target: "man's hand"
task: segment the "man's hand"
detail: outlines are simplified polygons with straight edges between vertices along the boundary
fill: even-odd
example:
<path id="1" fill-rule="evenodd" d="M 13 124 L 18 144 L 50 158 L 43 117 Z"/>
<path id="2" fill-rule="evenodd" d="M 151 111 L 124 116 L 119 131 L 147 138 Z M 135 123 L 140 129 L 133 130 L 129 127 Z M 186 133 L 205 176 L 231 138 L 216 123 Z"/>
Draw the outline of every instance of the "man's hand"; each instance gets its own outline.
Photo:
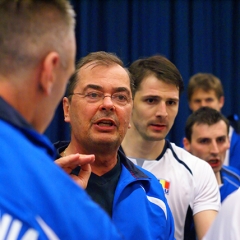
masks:
<path id="1" fill-rule="evenodd" d="M 73 154 L 67 156 L 59 158 L 60 159 L 55 160 L 55 163 L 59 166 L 68 174 L 70 174 L 70 175 L 75 182 L 83 188 L 85 189 L 87 186 L 88 181 L 91 173 L 91 168 L 90 163 L 93 163 L 95 160 L 95 156 L 93 155 Z M 71 174 L 72 170 L 76 168 L 77 166 L 81 166 L 81 169 L 78 175 L 78 176 Z"/>

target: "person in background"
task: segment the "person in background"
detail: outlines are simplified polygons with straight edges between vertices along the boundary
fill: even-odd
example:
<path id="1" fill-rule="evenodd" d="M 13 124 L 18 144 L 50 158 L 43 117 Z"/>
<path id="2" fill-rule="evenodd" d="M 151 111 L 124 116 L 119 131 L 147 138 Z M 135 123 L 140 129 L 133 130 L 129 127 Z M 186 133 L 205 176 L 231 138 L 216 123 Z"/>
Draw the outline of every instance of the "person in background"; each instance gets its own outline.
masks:
<path id="1" fill-rule="evenodd" d="M 206 106 L 213 108 L 220 112 L 224 104 L 224 93 L 223 88 L 221 82 L 217 77 L 212 74 L 208 73 L 197 73 L 190 78 L 188 85 L 187 92 L 189 107 L 193 112 L 201 107 Z M 224 165 L 231 166 L 237 168 L 240 172 L 240 135 L 235 131 L 233 127 L 230 126 L 229 133 L 230 145 L 230 149 L 227 151 L 224 162 Z"/>
<path id="2" fill-rule="evenodd" d="M 75 179 L 83 188 L 88 179 L 91 171 L 89 163 L 94 161 L 94 155 L 85 156 L 78 154 L 63 158 L 55 164 L 54 160 L 56 152 L 53 146 L 43 133 L 52 118 L 57 105 L 64 93 L 68 79 L 74 71 L 75 65 L 75 55 L 76 49 L 74 31 L 75 22 L 74 17 L 74 12 L 68 1 L 62 0 L 0 0 L 0 7 L 0 143 L 1 147 L 0 166 L 0 239 L 29 239 L 33 240 L 60 239 L 100 239 L 121 239 L 122 237 L 112 223 L 111 219 L 92 201 L 85 191 L 76 184 L 59 166 L 68 171 L 81 164 L 82 170 Z"/>
<path id="3" fill-rule="evenodd" d="M 183 149 L 165 139 L 173 124 L 178 111 L 180 94 L 183 90 L 183 83 L 181 75 L 175 65 L 166 58 L 160 55 L 157 55 L 146 58 L 138 59 L 130 65 L 129 70 L 133 77 L 135 88 L 133 95 L 134 99 L 131 120 L 131 127 L 128 131 L 122 143 L 121 149 L 132 162 L 153 173 L 164 187 L 166 197 L 173 215 L 175 224 L 175 238 L 179 240 L 182 239 L 195 239 L 195 230 L 197 234 L 198 240 L 202 238 L 214 219 L 220 207 L 220 197 L 217 183 L 211 167 L 205 162 L 200 160 Z M 195 229 L 191 228 L 194 220 Z M 204 177 L 201 176 L 204 172 Z"/>
<path id="4" fill-rule="evenodd" d="M 239 226 L 240 218 L 240 201 L 239 203 L 240 195 L 240 189 L 239 189 L 227 197 L 225 201 L 223 203 L 220 211 L 212 225 L 205 236 L 204 236 L 203 240 L 211 240 L 215 239 L 220 240 L 235 240 L 240 239 L 240 230 Z"/>
<path id="5" fill-rule="evenodd" d="M 206 107 L 201 107 L 190 115 L 187 120 L 185 128 L 185 137 L 183 140 L 184 148 L 192 154 L 210 164 L 215 174 L 220 189 L 221 203 L 230 194 L 239 188 L 240 184 L 240 174 L 238 169 L 228 166 L 224 166 L 223 163 L 227 149 L 229 148 L 229 121 L 218 111 L 212 108 Z"/>
<path id="6" fill-rule="evenodd" d="M 133 84 L 128 72 L 124 67 L 123 63 L 116 55 L 100 51 L 91 53 L 84 57 L 78 62 L 75 73 L 71 79 L 68 86 L 66 96 L 63 100 L 64 121 L 70 123 L 71 129 L 71 142 L 59 142 L 55 144 L 59 157 L 77 153 L 84 154 L 94 154 L 95 160 L 91 165 L 92 172 L 86 190 L 93 200 L 99 204 L 108 214 L 125 239 L 151 240 L 158 239 L 174 239 L 174 221 L 162 188 L 156 178 L 149 172 L 136 166 L 124 156 L 122 152 L 118 150 L 128 128 L 132 109 L 132 96 Z M 78 175 L 79 169 L 75 169 L 72 173 Z"/>

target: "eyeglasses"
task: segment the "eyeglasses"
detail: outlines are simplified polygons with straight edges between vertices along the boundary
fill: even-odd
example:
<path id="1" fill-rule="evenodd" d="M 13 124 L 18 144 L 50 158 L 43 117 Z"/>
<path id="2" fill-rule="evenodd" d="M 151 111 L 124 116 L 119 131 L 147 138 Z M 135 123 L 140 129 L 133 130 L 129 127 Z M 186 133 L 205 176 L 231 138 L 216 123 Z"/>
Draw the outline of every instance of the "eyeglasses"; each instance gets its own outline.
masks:
<path id="1" fill-rule="evenodd" d="M 110 97 L 115 105 L 118 105 L 123 106 L 129 103 L 132 99 L 124 93 L 118 93 L 118 92 L 111 95 L 104 95 L 104 93 L 100 92 L 91 92 L 87 93 L 72 93 L 68 95 L 77 95 L 81 96 L 81 97 L 86 99 L 87 102 L 92 103 L 96 103 L 102 100 L 106 97 Z"/>

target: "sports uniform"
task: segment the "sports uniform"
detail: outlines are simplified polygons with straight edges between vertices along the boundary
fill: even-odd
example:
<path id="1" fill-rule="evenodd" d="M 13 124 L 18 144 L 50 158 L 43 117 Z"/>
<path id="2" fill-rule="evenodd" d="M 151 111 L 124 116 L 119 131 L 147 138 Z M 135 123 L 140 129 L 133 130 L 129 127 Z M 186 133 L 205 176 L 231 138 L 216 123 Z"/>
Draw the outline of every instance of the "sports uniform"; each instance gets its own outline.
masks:
<path id="1" fill-rule="evenodd" d="M 163 239 L 167 240 L 174 239 L 174 224 L 172 215 L 168 205 L 162 188 L 155 176 L 149 172 L 133 164 L 122 152 L 118 151 L 118 156 L 121 167 L 120 175 L 116 185 L 116 189 L 113 194 L 112 217 L 113 222 L 119 231 L 124 235 L 125 239 L 152 240 L 159 239 Z M 55 145 L 59 154 L 69 145 L 65 142 L 57 142 Z M 104 198 L 109 198 L 109 192 L 105 191 L 101 197 Z M 95 193 L 90 192 L 93 196 L 95 199 Z M 89 181 L 91 183 L 92 173 Z M 99 191 L 96 187 L 94 191 Z M 86 190 L 88 191 L 88 186 Z"/>
<path id="2" fill-rule="evenodd" d="M 204 240 L 215 240 L 213 239 L 222 240 L 235 240 L 240 239 L 240 230 L 239 226 L 240 218 L 240 189 L 239 189 L 233 193 L 226 198 L 226 199 L 223 203 L 221 209 L 212 225 L 207 233 L 203 239 Z"/>
<path id="3" fill-rule="evenodd" d="M 81 188 L 72 181 L 68 175 L 53 162 L 55 155 L 55 151 L 52 145 L 48 139 L 34 130 L 16 111 L 0 97 L 0 144 L 1 148 L 0 165 L 0 239 L 22 239 L 41 240 L 49 239 L 53 240 L 58 239 L 100 239 L 121 239 L 118 232 L 111 222 L 110 218 L 97 206 Z"/>
<path id="4" fill-rule="evenodd" d="M 224 161 L 224 165 L 231 166 L 237 168 L 240 172 L 240 135 L 236 133 L 236 131 L 230 126 L 229 136 L 230 142 L 230 149 L 227 151 L 226 156 Z"/>
<path id="5" fill-rule="evenodd" d="M 175 238 L 179 240 L 182 239 L 195 239 L 195 231 L 193 227 L 193 215 L 201 211 L 208 210 L 214 210 L 218 211 L 220 206 L 220 198 L 219 191 L 216 179 L 211 167 L 204 161 L 200 160 L 183 149 L 170 142 L 165 139 L 165 146 L 160 156 L 155 160 L 150 160 L 129 158 L 132 162 L 140 166 L 154 174 L 162 184 L 165 191 L 165 195 L 167 199 L 174 218 L 175 226 Z"/>
<path id="6" fill-rule="evenodd" d="M 222 168 L 220 171 L 222 181 L 222 185 L 220 187 L 221 202 L 223 202 L 225 198 L 239 188 L 240 184 L 240 175 L 238 170 L 232 167 L 228 166 L 222 166 Z"/>

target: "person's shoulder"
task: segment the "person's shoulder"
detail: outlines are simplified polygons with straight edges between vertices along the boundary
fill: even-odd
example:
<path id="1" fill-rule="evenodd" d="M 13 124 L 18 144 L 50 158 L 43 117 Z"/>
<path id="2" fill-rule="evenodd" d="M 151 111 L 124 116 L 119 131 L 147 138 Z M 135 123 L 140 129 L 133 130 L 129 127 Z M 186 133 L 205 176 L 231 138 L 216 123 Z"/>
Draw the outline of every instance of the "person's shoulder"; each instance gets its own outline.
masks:
<path id="1" fill-rule="evenodd" d="M 153 174 L 149 171 L 145 169 L 140 166 L 134 164 L 134 165 L 138 170 L 142 172 L 148 177 L 152 180 L 154 181 L 158 181 L 154 174 Z"/>
<path id="2" fill-rule="evenodd" d="M 230 166 L 223 165 L 222 168 L 224 170 L 228 172 L 231 172 L 235 174 L 240 178 L 240 172 L 237 168 Z"/>
<path id="3" fill-rule="evenodd" d="M 222 239 L 220 240 L 231 239 L 239 239 L 240 235 L 239 225 L 240 217 L 240 206 L 239 202 L 240 196 L 240 189 L 238 189 L 227 197 L 224 201 L 222 205 L 221 209 L 212 225 L 205 236 L 204 236 L 203 240 Z"/>
<path id="4" fill-rule="evenodd" d="M 221 171 L 221 172 L 223 176 L 224 178 L 224 176 L 233 178 L 236 181 L 240 183 L 240 171 L 236 168 L 231 166 L 227 166 L 223 165 Z"/>
<path id="5" fill-rule="evenodd" d="M 240 200 L 240 188 L 234 192 L 227 197 L 224 203 L 224 205 L 228 205 L 230 203 L 234 204 L 232 205 L 230 204 L 231 209 L 233 205 L 234 207 L 237 203 L 238 209 L 240 209 L 239 198 Z M 239 216 L 240 218 L 240 215 Z"/>
<path id="6" fill-rule="evenodd" d="M 180 158 L 182 157 L 182 160 L 184 156 L 184 159 L 188 159 L 188 158 L 197 160 L 197 158 L 193 155 L 187 151 L 183 148 L 178 146 L 174 143 L 170 142 L 171 149 L 174 153 L 174 154 Z"/>
<path id="7" fill-rule="evenodd" d="M 233 129 L 232 128 L 230 143 L 234 145 L 238 143 L 239 145 L 240 139 L 240 134 L 238 133 Z"/>
<path id="8" fill-rule="evenodd" d="M 191 167 L 197 166 L 198 167 L 208 168 L 210 167 L 208 163 L 207 163 L 203 160 L 193 155 L 187 151 L 183 148 L 182 148 L 171 142 L 170 144 L 171 144 L 172 149 L 173 153 L 176 157 L 177 158 L 183 162 L 187 165 Z"/>

